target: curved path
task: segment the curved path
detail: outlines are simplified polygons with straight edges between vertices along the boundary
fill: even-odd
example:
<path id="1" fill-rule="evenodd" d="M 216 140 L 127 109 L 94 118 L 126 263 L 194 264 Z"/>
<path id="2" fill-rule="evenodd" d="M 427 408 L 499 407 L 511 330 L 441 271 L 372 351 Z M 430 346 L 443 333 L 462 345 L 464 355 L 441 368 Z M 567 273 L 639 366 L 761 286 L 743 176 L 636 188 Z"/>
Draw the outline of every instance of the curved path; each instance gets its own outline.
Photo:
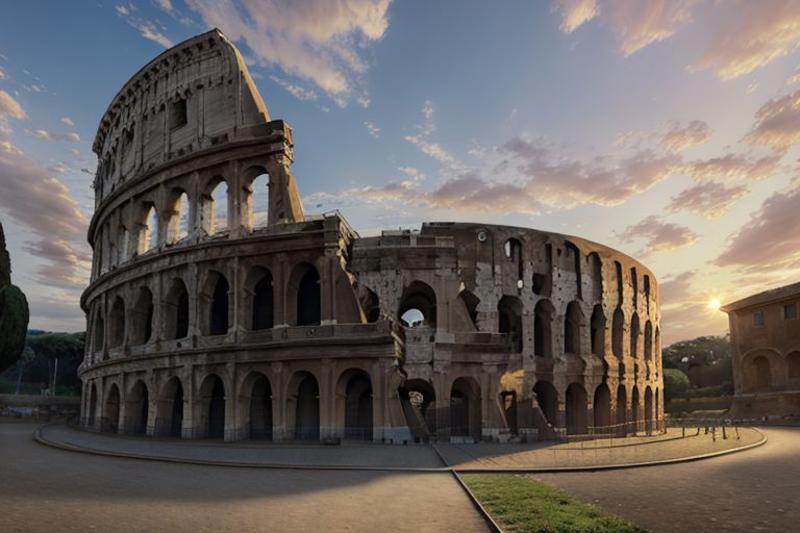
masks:
<path id="1" fill-rule="evenodd" d="M 635 469 L 582 473 L 537 474 L 537 479 L 564 489 L 585 501 L 592 502 L 653 532 L 724 531 L 799 531 L 800 524 L 800 428 L 774 428 L 761 428 L 768 438 L 766 445 L 744 452 L 695 462 Z"/>
<path id="2" fill-rule="evenodd" d="M 37 425 L 21 423 L 0 422 L 0 532 L 72 531 L 260 531 L 430 531 L 487 531 L 487 526 L 466 495 L 449 473 L 260 470 L 189 465 L 78 454 L 39 445 L 31 437 Z"/>

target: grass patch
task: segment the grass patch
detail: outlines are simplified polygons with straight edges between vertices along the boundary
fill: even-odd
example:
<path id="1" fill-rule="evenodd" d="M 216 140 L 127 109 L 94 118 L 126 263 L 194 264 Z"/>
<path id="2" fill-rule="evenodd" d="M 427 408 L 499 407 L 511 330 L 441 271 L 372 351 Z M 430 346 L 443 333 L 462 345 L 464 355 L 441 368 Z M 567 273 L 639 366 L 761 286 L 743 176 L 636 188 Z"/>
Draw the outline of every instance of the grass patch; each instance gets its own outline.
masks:
<path id="1" fill-rule="evenodd" d="M 481 503 L 505 531 L 519 533 L 535 532 L 540 533 L 567 533 L 590 532 L 594 533 L 641 532 L 646 531 L 622 519 L 608 514 L 594 506 L 580 502 L 563 491 L 550 487 L 527 476 L 514 474 L 468 474 L 461 476 Z"/>

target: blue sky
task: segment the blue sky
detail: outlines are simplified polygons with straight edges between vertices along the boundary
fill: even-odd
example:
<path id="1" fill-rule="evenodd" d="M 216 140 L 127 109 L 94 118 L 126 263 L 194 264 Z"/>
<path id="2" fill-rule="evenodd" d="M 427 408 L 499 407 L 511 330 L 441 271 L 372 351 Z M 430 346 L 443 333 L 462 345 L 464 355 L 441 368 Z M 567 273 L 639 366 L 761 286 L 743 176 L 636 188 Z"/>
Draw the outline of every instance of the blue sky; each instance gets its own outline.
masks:
<path id="1" fill-rule="evenodd" d="M 626 251 L 652 267 L 661 282 L 664 341 L 726 331 L 727 319 L 708 304 L 796 280 L 800 272 L 800 199 L 796 144 L 800 137 L 800 56 L 800 0 L 677 0 L 437 1 L 339 0 L 265 1 L 158 0 L 137 2 L 17 2 L 4 6 L 0 26 L 0 215 L 6 230 L 16 281 L 31 301 L 31 327 L 80 331 L 84 326 L 77 299 L 88 278 L 85 231 L 94 203 L 90 185 L 97 162 L 90 148 L 99 119 L 116 92 L 141 66 L 171 45 L 217 25 L 240 47 L 273 118 L 285 118 L 295 131 L 295 175 L 308 213 L 340 209 L 361 234 L 374 234 L 382 228 L 414 227 L 424 220 L 475 220 L 532 227 L 580 235 Z"/>

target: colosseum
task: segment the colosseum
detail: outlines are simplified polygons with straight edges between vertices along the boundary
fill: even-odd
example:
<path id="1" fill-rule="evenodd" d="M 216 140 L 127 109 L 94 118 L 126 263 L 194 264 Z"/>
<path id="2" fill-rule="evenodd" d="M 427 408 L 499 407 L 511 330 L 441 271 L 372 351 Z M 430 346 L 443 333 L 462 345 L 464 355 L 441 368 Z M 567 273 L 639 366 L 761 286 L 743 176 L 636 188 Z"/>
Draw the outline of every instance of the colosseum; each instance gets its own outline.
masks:
<path id="1" fill-rule="evenodd" d="M 580 238 L 523 228 L 472 223 L 428 222 L 415 231 L 384 231 L 380 236 L 360 237 L 339 212 L 306 215 L 294 178 L 292 129 L 282 120 L 272 120 L 237 48 L 215 29 L 170 48 L 143 67 L 120 89 L 103 116 L 92 148 L 98 157 L 95 210 L 87 236 L 93 248 L 92 277 L 80 303 L 87 316 L 87 351 L 79 371 L 83 383 L 81 423 L 87 429 L 117 433 L 197 438 L 333 441 L 348 439 L 390 443 L 442 441 L 525 441 L 609 432 L 656 431 L 663 417 L 658 288 L 654 275 L 642 264 L 613 249 Z"/>

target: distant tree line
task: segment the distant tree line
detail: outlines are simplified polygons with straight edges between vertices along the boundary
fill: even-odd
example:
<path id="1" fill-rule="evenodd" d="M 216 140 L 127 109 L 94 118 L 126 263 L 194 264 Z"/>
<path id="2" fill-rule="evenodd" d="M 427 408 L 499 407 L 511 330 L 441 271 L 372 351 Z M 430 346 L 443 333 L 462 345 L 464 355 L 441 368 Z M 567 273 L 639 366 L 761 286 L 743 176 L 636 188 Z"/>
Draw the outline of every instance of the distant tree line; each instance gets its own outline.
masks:
<path id="1" fill-rule="evenodd" d="M 663 363 L 664 393 L 666 401 L 677 398 L 687 399 L 728 396 L 733 394 L 731 356 L 729 334 L 718 336 L 704 336 L 671 344 L 662 351 Z"/>
<path id="2" fill-rule="evenodd" d="M 19 393 L 37 394 L 50 387 L 55 379 L 56 389 L 49 392 L 61 395 L 80 395 L 81 383 L 76 372 L 83 358 L 85 333 L 59 333 L 30 330 L 27 336 L 25 350 L 15 366 L 8 369 L 0 375 L 0 393 L 14 393 L 19 389 Z"/>

